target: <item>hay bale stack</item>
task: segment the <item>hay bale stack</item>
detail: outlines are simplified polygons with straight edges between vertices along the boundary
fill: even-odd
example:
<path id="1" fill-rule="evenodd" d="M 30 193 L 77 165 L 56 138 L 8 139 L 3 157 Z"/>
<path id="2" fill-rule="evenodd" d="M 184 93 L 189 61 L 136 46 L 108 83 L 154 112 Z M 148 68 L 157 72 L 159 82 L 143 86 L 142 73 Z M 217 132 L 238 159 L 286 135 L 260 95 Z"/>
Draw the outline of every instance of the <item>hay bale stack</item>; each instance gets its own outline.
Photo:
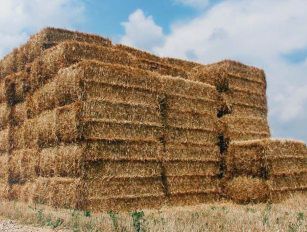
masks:
<path id="1" fill-rule="evenodd" d="M 227 153 L 226 164 L 227 167 L 226 178 L 230 179 L 242 176 L 249 176 L 253 178 L 260 178 L 267 187 L 269 191 L 271 200 L 282 197 L 286 194 L 296 192 L 306 192 L 307 188 L 307 160 L 306 145 L 302 142 L 286 140 L 279 140 L 266 139 L 262 140 L 255 140 L 240 142 L 232 142 Z M 250 182 L 251 187 L 253 179 L 246 179 L 246 182 Z M 244 191 L 242 189 L 237 191 Z"/>

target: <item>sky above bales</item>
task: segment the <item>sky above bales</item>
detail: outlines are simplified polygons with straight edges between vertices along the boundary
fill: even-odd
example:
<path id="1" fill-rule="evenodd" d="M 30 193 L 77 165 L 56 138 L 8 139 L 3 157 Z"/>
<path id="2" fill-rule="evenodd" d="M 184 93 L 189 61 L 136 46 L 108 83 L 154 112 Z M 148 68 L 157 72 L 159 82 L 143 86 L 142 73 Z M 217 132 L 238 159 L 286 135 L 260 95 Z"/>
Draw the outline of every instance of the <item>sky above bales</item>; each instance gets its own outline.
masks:
<path id="1" fill-rule="evenodd" d="M 268 83 L 269 118 L 273 136 L 278 137 L 289 137 L 303 140 L 307 143 L 307 23 L 307 5 L 306 0 L 227 0 L 223 1 L 205 0 L 131 0 L 127 1 L 119 0 L 55 0 L 51 1 L 39 0 L 0 0 L 0 58 L 13 48 L 26 41 L 31 34 L 46 26 L 61 27 L 99 34 L 111 38 L 114 42 L 122 43 L 153 52 L 159 55 L 176 57 L 193 60 L 203 63 L 212 63 L 226 58 L 236 60 L 265 69 Z"/>

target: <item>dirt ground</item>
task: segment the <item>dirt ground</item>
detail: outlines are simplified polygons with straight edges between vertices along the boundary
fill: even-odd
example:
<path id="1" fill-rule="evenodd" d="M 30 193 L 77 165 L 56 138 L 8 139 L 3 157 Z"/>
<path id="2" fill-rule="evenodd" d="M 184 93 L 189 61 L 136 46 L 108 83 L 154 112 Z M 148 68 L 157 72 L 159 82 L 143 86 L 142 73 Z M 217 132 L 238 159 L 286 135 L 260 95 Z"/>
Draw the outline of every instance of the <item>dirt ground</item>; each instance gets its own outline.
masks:
<path id="1" fill-rule="evenodd" d="M 50 231 L 54 232 L 56 230 L 52 230 L 47 228 L 40 228 L 32 226 L 25 225 L 19 224 L 16 222 L 11 220 L 1 219 L 0 217 L 0 231 L 3 232 L 52 232 Z M 62 229 L 61 232 L 64 232 Z M 59 230 L 58 232 L 60 232 Z"/>

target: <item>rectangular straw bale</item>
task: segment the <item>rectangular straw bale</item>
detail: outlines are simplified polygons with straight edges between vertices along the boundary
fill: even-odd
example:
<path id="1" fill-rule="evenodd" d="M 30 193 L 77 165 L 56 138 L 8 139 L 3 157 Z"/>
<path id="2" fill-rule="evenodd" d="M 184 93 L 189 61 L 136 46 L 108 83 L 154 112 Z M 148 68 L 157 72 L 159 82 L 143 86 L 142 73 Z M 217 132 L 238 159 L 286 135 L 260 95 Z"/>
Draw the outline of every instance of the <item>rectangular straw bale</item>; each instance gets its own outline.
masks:
<path id="1" fill-rule="evenodd" d="M 98 46 L 92 44 L 75 42 L 64 42 L 48 50 L 38 59 L 33 63 L 31 71 L 30 80 L 35 89 L 43 84 L 57 73 L 59 69 L 67 67 L 84 59 L 89 60 L 93 60 L 93 59 L 109 63 L 117 63 L 127 65 L 131 65 L 135 62 L 135 58 L 129 54 L 125 52 L 118 51 L 113 48 Z"/>
<path id="2" fill-rule="evenodd" d="M 79 199 L 81 190 L 80 185 L 80 179 L 64 178 L 60 178 L 56 177 L 52 178 L 47 178 L 39 177 L 35 182 L 36 187 L 33 199 L 34 199 L 34 202 L 44 204 L 50 205 L 55 207 L 68 208 L 76 208 L 78 204 Z"/>
<path id="3" fill-rule="evenodd" d="M 168 95 L 185 96 L 189 97 L 193 96 L 193 98 L 208 100 L 217 100 L 218 98 L 218 94 L 214 86 L 207 84 L 199 82 L 187 80 L 179 78 L 171 77 L 161 77 L 162 87 L 161 91 L 165 93 Z"/>
<path id="4" fill-rule="evenodd" d="M 211 114 L 201 113 L 203 114 L 192 112 L 182 112 L 173 110 L 169 110 L 167 113 L 167 124 L 172 127 L 190 128 L 193 129 L 201 129 L 214 130 L 216 127 L 216 116 Z"/>
<path id="5" fill-rule="evenodd" d="M 126 102 L 126 103 L 146 105 L 152 107 L 157 107 L 158 102 L 157 99 L 157 94 L 147 90 L 129 88 L 120 86 L 116 86 L 108 84 L 102 83 L 89 82 L 85 82 L 84 90 L 87 99 L 95 98 L 96 99 L 102 99 L 108 101 Z"/>
<path id="6" fill-rule="evenodd" d="M 9 119 L 10 109 L 7 104 L 8 103 L 1 103 L 0 106 L 0 130 L 5 128 L 8 124 Z"/>
<path id="7" fill-rule="evenodd" d="M 6 83 L 4 78 L 0 78 L 0 103 L 5 103 L 7 99 L 6 92 Z M 1 74 L 1 70 L 0 68 L 0 72 Z M 0 62 L 1 64 L 1 60 Z"/>
<path id="8" fill-rule="evenodd" d="M 229 89 L 233 90 L 237 90 L 248 91 L 254 94 L 264 95 L 266 92 L 266 83 L 263 83 L 256 81 L 244 79 L 235 75 L 229 75 L 228 79 Z"/>
<path id="9" fill-rule="evenodd" d="M 99 160 L 103 159 L 110 160 L 156 160 L 160 157 L 162 157 L 163 151 L 163 147 L 161 143 L 157 141 L 148 141 L 140 140 L 136 141 L 120 140 L 103 140 L 99 141 L 88 141 L 86 147 L 86 154 L 84 158 L 87 160 Z"/>
<path id="10" fill-rule="evenodd" d="M 38 140 L 39 145 L 43 147 L 51 145 L 56 143 L 57 141 L 57 135 L 56 131 L 57 127 L 57 114 L 56 110 L 51 110 L 49 111 L 45 111 L 36 118 L 36 122 L 35 129 L 37 130 Z"/>
<path id="11" fill-rule="evenodd" d="M 162 182 L 160 177 L 151 177 L 149 178 L 109 178 L 94 180 L 86 182 L 86 186 L 87 192 L 89 198 L 102 198 L 115 196 L 118 197 L 137 197 L 157 195 L 163 195 L 163 187 Z"/>
<path id="12" fill-rule="evenodd" d="M 299 190 L 303 188 L 305 188 L 307 191 L 307 171 L 301 173 L 292 175 L 272 176 L 269 181 L 268 183 L 270 187 L 270 189 L 276 191 L 281 190 L 287 188 L 293 190 Z"/>
<path id="13" fill-rule="evenodd" d="M 217 201 L 220 200 L 221 197 L 220 197 L 219 193 L 212 191 L 214 192 L 207 191 L 209 192 L 203 193 L 192 193 L 174 194 L 170 195 L 168 199 L 167 200 L 167 205 L 170 206 L 178 206 L 197 205 L 207 203 L 212 203 Z"/>
<path id="14" fill-rule="evenodd" d="M 188 72 L 192 70 L 193 68 L 198 67 L 203 65 L 190 61 L 188 61 L 180 59 L 175 58 L 165 57 L 166 58 L 162 58 L 163 62 L 165 62 L 171 65 L 183 68 L 184 70 Z"/>
<path id="15" fill-rule="evenodd" d="M 219 101 L 200 99 L 195 99 L 191 97 L 177 96 L 167 96 L 167 106 L 170 111 L 175 110 L 186 112 L 205 113 L 210 113 L 214 115 L 216 114 L 218 109 Z"/>
<path id="16" fill-rule="evenodd" d="M 170 194 L 194 193 L 217 192 L 219 191 L 219 188 L 220 180 L 216 177 L 192 176 L 187 176 L 181 177 L 171 176 L 167 178 L 168 187 Z"/>
<path id="17" fill-rule="evenodd" d="M 85 209 L 95 212 L 109 211 L 111 210 L 116 212 L 119 211 L 130 211 L 130 212 L 138 210 L 143 210 L 147 208 L 150 209 L 156 208 L 160 208 L 166 203 L 166 199 L 164 195 L 158 195 L 158 196 L 136 197 L 127 197 L 119 198 L 121 197 L 99 198 L 90 198 L 86 200 L 86 205 Z"/>
<path id="18" fill-rule="evenodd" d="M 84 148 L 77 144 L 73 144 L 71 145 L 62 145 L 55 147 L 42 149 L 40 153 L 40 176 L 45 177 L 51 177 L 55 176 L 62 177 L 80 177 L 83 172 L 83 158 Z"/>
<path id="19" fill-rule="evenodd" d="M 11 185 L 9 193 L 10 197 L 10 200 L 15 200 L 23 202 L 31 203 L 33 198 L 35 189 L 34 186 L 34 182 L 25 182 L 27 183 L 19 184 L 15 184 Z"/>
<path id="20" fill-rule="evenodd" d="M 241 116 L 234 116 L 231 114 L 223 117 L 219 119 L 219 127 L 223 132 L 232 134 L 230 133 L 234 132 L 251 133 L 255 132 L 265 134 L 269 137 L 270 137 L 270 132 L 267 120 L 262 118 L 253 118 Z"/>
<path id="21" fill-rule="evenodd" d="M 165 138 L 166 142 L 189 143 L 187 142 L 202 143 L 214 143 L 214 144 L 218 142 L 218 132 L 215 130 L 195 129 L 181 128 L 177 128 L 169 127 L 166 134 Z"/>
<path id="22" fill-rule="evenodd" d="M 5 129 L 0 131 L 0 152 L 7 152 L 9 148 L 9 128 Z"/>
<path id="23" fill-rule="evenodd" d="M 111 46 L 111 41 L 107 39 L 101 37 L 78 32 L 73 32 L 61 29 L 47 28 L 31 37 L 29 41 L 18 49 L 15 49 L 14 52 L 6 56 L 0 63 L 0 74 L 5 76 L 13 72 L 24 70 L 26 68 L 26 64 L 30 63 L 36 58 L 43 54 L 44 50 L 52 47 L 64 41 L 75 41 L 92 43 L 101 45 L 102 46 Z"/>
<path id="24" fill-rule="evenodd" d="M 163 75 L 167 75 L 175 77 L 187 78 L 187 74 L 181 67 L 177 67 L 169 65 L 165 63 L 158 62 L 146 59 L 138 58 L 137 57 L 137 62 L 134 63 L 134 67 L 140 68 L 141 69 L 148 70 L 154 72 L 156 72 Z"/>
<path id="25" fill-rule="evenodd" d="M 158 140 L 161 136 L 162 131 L 161 128 L 155 125 L 139 123 L 126 122 L 106 121 L 100 121 L 96 120 L 96 121 L 91 120 L 84 123 L 84 138 L 87 140 L 99 140 L 104 139 L 111 140 L 115 140 L 119 139 L 124 140 L 149 140 L 154 141 Z"/>
<path id="26" fill-rule="evenodd" d="M 24 146 L 28 148 L 32 148 L 37 146 L 38 144 L 38 132 L 39 128 L 37 128 L 38 124 L 37 122 L 37 118 L 33 118 L 35 119 L 27 119 L 22 127 L 23 133 L 23 138 Z"/>
<path id="27" fill-rule="evenodd" d="M 220 150 L 218 146 L 214 144 L 207 144 L 187 143 L 167 143 L 166 150 L 164 154 L 163 155 L 163 159 L 169 161 L 171 160 L 176 161 L 180 161 L 178 160 L 185 161 L 214 161 L 219 162 L 220 158 Z"/>
<path id="28" fill-rule="evenodd" d="M 124 161 L 126 160 L 120 161 L 107 161 L 101 160 L 103 161 L 99 161 L 91 162 L 87 163 L 85 171 L 85 179 L 91 181 L 98 182 L 103 179 L 121 178 L 146 177 L 159 177 L 162 171 L 161 166 L 159 162 L 151 161 L 153 162 L 147 161 Z"/>
<path id="29" fill-rule="evenodd" d="M 24 133 L 24 126 L 23 124 L 19 126 L 14 126 L 10 127 L 10 134 L 11 134 L 10 139 L 10 143 L 12 150 L 21 149 L 25 148 Z"/>
<path id="30" fill-rule="evenodd" d="M 50 182 L 51 192 L 51 199 L 50 203 L 53 207 L 68 208 L 77 208 L 80 203 L 79 203 L 84 196 L 82 192 L 83 189 L 84 191 L 84 187 L 82 187 L 80 179 L 70 178 L 64 178 L 54 177 L 56 178 L 51 178 Z"/>
<path id="31" fill-rule="evenodd" d="M 120 103 L 101 100 L 92 100 L 82 103 L 82 119 L 101 119 L 121 121 L 141 122 L 150 124 L 161 125 L 160 113 L 158 108 L 153 108 L 137 104 Z"/>
<path id="32" fill-rule="evenodd" d="M 38 151 L 35 149 L 24 149 L 20 150 L 14 150 L 12 153 L 10 157 L 9 164 L 9 181 L 12 183 L 23 183 L 27 181 L 36 179 L 38 175 L 39 157 Z"/>
<path id="33" fill-rule="evenodd" d="M 12 105 L 11 112 L 11 124 L 17 126 L 22 125 L 22 123 L 26 121 L 28 117 L 28 106 L 27 102 L 21 102 L 23 103 L 19 103 L 13 106 Z"/>
<path id="34" fill-rule="evenodd" d="M 237 175 L 249 175 L 262 177 L 264 175 L 270 177 L 276 175 L 285 175 L 303 172 L 306 168 L 306 161 L 305 144 L 301 142 L 286 140 L 280 140 L 265 139 L 261 140 L 258 140 L 235 142 L 230 143 L 227 154 L 226 162 L 228 175 L 232 176 Z"/>
<path id="35" fill-rule="evenodd" d="M 193 80 L 199 81 L 210 84 L 215 85 L 220 81 L 224 79 L 228 80 L 232 78 L 238 79 L 242 79 L 245 81 L 257 82 L 265 86 L 266 82 L 265 77 L 263 70 L 250 66 L 245 65 L 238 62 L 233 61 L 229 60 L 226 60 L 219 62 L 194 68 L 190 73 L 189 78 Z"/>
<path id="36" fill-rule="evenodd" d="M 233 90 L 233 91 L 225 93 L 221 93 L 221 98 L 222 96 L 223 101 L 227 102 L 230 104 L 239 104 L 247 106 L 252 106 L 263 109 L 267 109 L 267 102 L 266 97 L 264 94 L 263 96 L 254 94 L 253 93 L 235 90 Z"/>
<path id="37" fill-rule="evenodd" d="M 57 137 L 60 142 L 73 142 L 79 140 L 82 136 L 82 128 L 80 122 L 80 115 L 81 105 L 78 101 L 76 104 L 71 104 L 66 106 L 60 107 L 55 110 L 56 112 L 56 131 Z"/>
<path id="38" fill-rule="evenodd" d="M 5 183 L 7 182 L 8 172 L 8 155 L 5 153 L 4 153 L 0 155 L 0 183 Z"/>
<path id="39" fill-rule="evenodd" d="M 219 170 L 219 163 L 215 162 L 210 162 L 202 161 L 204 162 L 196 161 L 175 161 L 169 162 L 171 161 L 167 162 L 164 162 L 165 172 L 166 172 L 165 176 L 196 176 L 194 175 L 203 176 L 215 176 L 218 174 Z"/>
<path id="40" fill-rule="evenodd" d="M 239 116 L 243 115 L 246 117 L 256 117 L 266 119 L 267 117 L 267 108 L 251 106 L 252 105 L 246 105 L 238 103 L 232 103 L 234 104 L 227 103 L 226 104 L 230 106 L 231 110 L 231 114 L 235 116 Z"/>
<path id="41" fill-rule="evenodd" d="M 56 167 L 57 157 L 58 147 L 51 147 L 49 148 L 44 148 L 40 150 L 39 171 L 39 175 L 42 177 L 52 177 L 56 175 Z"/>
<path id="42" fill-rule="evenodd" d="M 51 110 L 55 108 L 56 104 L 56 82 L 52 81 L 51 81 L 36 91 L 34 93 L 29 99 L 29 103 L 28 104 L 30 113 L 32 117 L 37 115 L 46 110 Z"/>

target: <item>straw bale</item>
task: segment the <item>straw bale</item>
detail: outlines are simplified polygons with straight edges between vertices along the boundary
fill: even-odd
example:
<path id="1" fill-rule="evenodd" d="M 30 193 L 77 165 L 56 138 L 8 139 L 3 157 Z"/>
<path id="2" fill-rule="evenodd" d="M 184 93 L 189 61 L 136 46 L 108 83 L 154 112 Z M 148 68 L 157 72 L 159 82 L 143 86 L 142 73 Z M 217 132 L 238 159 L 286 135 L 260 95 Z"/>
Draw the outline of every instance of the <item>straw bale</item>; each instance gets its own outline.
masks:
<path id="1" fill-rule="evenodd" d="M 5 128 L 8 124 L 9 119 L 10 109 L 6 103 L 1 103 L 0 106 L 0 130 Z"/>
<path id="2" fill-rule="evenodd" d="M 38 142 L 39 146 L 43 147 L 55 144 L 57 141 L 57 114 L 56 110 L 51 110 L 49 111 L 45 111 L 37 117 L 35 121 L 36 121 L 35 127 L 34 129 L 38 132 L 36 132 L 38 136 Z"/>
<path id="3" fill-rule="evenodd" d="M 157 56 L 142 50 L 137 49 L 132 47 L 120 44 L 115 45 L 113 46 L 118 50 L 124 51 L 129 53 L 141 59 L 145 59 L 157 62 L 161 62 L 162 59 L 161 58 Z"/>
<path id="4" fill-rule="evenodd" d="M 89 60 L 95 59 L 103 62 L 112 63 L 117 63 L 125 65 L 131 65 L 135 62 L 135 58 L 128 53 L 119 51 L 108 47 L 98 46 L 91 44 L 75 42 L 64 42 L 50 49 L 44 53 L 41 57 L 33 62 L 31 69 L 30 81 L 34 89 L 41 86 L 57 73 L 59 69 L 67 67 L 84 59 Z"/>
<path id="5" fill-rule="evenodd" d="M 9 196 L 10 194 L 10 200 L 17 200 L 23 202 L 28 202 L 28 203 L 32 202 L 33 197 L 35 189 L 34 186 L 34 182 L 25 182 L 27 183 L 19 184 L 13 184 L 12 186 L 11 184 Z"/>
<path id="6" fill-rule="evenodd" d="M 7 200 L 8 198 L 9 185 L 6 183 L 1 183 L 0 181 L 0 200 Z"/>
<path id="7" fill-rule="evenodd" d="M 37 118 L 33 119 L 30 119 L 26 120 L 22 127 L 21 127 L 23 131 L 23 138 L 24 146 L 28 148 L 32 148 L 37 146 L 38 142 L 38 132 L 39 128 L 37 128 L 38 124 L 37 122 Z"/>
<path id="8" fill-rule="evenodd" d="M 29 100 L 29 110 L 32 117 L 37 115 L 46 110 L 51 110 L 55 108 L 56 104 L 56 82 L 52 81 L 48 83 L 41 88 L 34 92 L 34 93 Z"/>
<path id="9" fill-rule="evenodd" d="M 1 130 L 0 133 L 0 152 L 7 152 L 9 148 L 9 129 L 7 128 L 8 129 Z"/>
<path id="10" fill-rule="evenodd" d="M 270 177 L 270 180 L 268 181 L 271 191 L 281 191 L 284 189 L 292 190 L 292 191 L 305 189 L 306 191 L 307 189 L 307 170 L 305 170 L 305 172 L 294 174 L 285 175 L 275 176 Z"/>
<path id="11" fill-rule="evenodd" d="M 53 206 L 53 207 L 68 208 L 77 208 L 79 204 L 79 201 L 84 197 L 82 192 L 83 186 L 81 189 L 81 184 L 80 179 L 70 178 L 60 178 L 56 177 L 50 179 L 50 186 L 51 195 L 49 204 Z"/>
<path id="12" fill-rule="evenodd" d="M 305 144 L 297 141 L 283 140 L 264 139 L 262 140 L 258 140 L 244 141 L 240 142 L 238 141 L 230 143 L 230 145 L 228 149 L 226 162 L 227 164 L 227 171 L 229 176 L 240 175 L 242 174 L 263 177 L 272 177 L 275 175 L 279 176 L 283 174 L 288 175 L 303 172 L 307 170 L 306 163 L 306 159 Z"/>
<path id="13" fill-rule="evenodd" d="M 56 109 L 56 132 L 58 140 L 62 142 L 73 142 L 79 140 L 82 136 L 82 128 L 80 122 L 80 110 L 81 108 L 79 103 L 75 104 L 72 104 L 62 107 Z"/>
<path id="14" fill-rule="evenodd" d="M 45 177 L 52 177 L 56 176 L 61 177 L 80 177 L 83 172 L 83 154 L 84 150 L 77 144 L 71 145 L 62 145 L 55 147 L 45 148 L 40 151 L 40 162 L 39 164 L 40 176 Z"/>
<path id="15" fill-rule="evenodd" d="M 156 125 L 161 125 L 160 119 L 159 108 L 152 108 L 147 106 L 134 104 L 113 102 L 101 100 L 91 100 L 83 103 L 82 106 L 82 110 L 81 117 L 84 119 L 103 119 L 121 121 L 141 122 Z"/>
<path id="16" fill-rule="evenodd" d="M 168 108 L 170 111 L 177 110 L 183 112 L 189 112 L 193 113 L 193 112 L 201 114 L 211 113 L 211 114 L 215 115 L 218 109 L 219 101 L 211 100 L 195 99 L 191 97 L 175 96 L 167 96 L 167 104 Z"/>
<path id="17" fill-rule="evenodd" d="M 194 193 L 219 192 L 219 188 L 220 180 L 216 177 L 209 177 L 199 176 L 195 175 L 197 176 L 182 176 L 184 177 L 171 176 L 167 178 L 168 188 L 171 195 L 175 194 Z"/>
<path id="18" fill-rule="evenodd" d="M 165 152 L 163 155 L 163 160 L 169 161 L 173 160 L 174 161 L 180 161 L 178 160 L 185 161 L 214 161 L 219 162 L 220 158 L 220 151 L 218 146 L 214 144 L 208 144 L 186 143 L 172 143 L 168 142 L 166 147 Z"/>
<path id="19" fill-rule="evenodd" d="M 216 144 L 218 141 L 218 131 L 214 130 L 204 129 L 199 129 L 181 128 L 177 127 L 177 128 L 173 127 L 169 127 L 165 136 L 165 138 L 166 142 L 170 142 L 185 143 L 189 142 L 206 143 L 212 143 Z"/>
<path id="20" fill-rule="evenodd" d="M 21 149 L 25 148 L 24 135 L 24 126 L 23 124 L 19 126 L 14 126 L 10 127 L 10 135 L 11 133 L 10 140 L 10 144 L 12 149 Z"/>
<path id="21" fill-rule="evenodd" d="M 9 182 L 12 183 L 23 183 L 29 180 L 35 180 L 38 175 L 39 155 L 36 149 L 24 149 L 20 150 L 14 150 L 10 156 L 9 165 Z"/>
<path id="22" fill-rule="evenodd" d="M 99 160 L 103 159 L 108 160 L 145 160 L 143 161 L 150 160 L 156 160 L 160 157 L 162 157 L 163 152 L 163 148 L 160 142 L 155 141 L 135 140 L 137 141 L 119 140 L 103 140 L 99 141 L 88 141 L 86 145 L 86 154 L 84 158 L 87 160 Z"/>
<path id="23" fill-rule="evenodd" d="M 238 62 L 229 60 L 226 60 L 219 62 L 194 68 L 191 72 L 189 78 L 206 83 L 210 83 L 214 85 L 219 81 L 225 79 L 227 80 L 231 78 L 238 79 L 243 79 L 244 81 L 257 82 L 265 86 L 266 84 L 264 71 L 260 69 L 250 66 L 248 66 Z"/>
<path id="24" fill-rule="evenodd" d="M 239 104 L 247 106 L 251 106 L 259 108 L 265 110 L 267 109 L 267 100 L 265 95 L 257 95 L 250 92 L 247 92 L 235 90 L 230 92 L 225 93 L 221 93 L 221 98 L 226 102 L 233 105 L 234 104 Z"/>
<path id="25" fill-rule="evenodd" d="M 111 41 L 102 37 L 78 32 L 74 32 L 61 29 L 47 28 L 41 31 L 30 38 L 30 40 L 24 45 L 19 48 L 14 50 L 11 54 L 7 55 L 0 63 L 0 72 L 1 76 L 5 76 L 11 73 L 18 71 L 24 70 L 27 64 L 32 62 L 36 58 L 43 54 L 43 51 L 56 45 L 64 41 L 75 41 L 93 43 L 98 44 L 102 46 L 111 46 Z"/>
<path id="26" fill-rule="evenodd" d="M 102 198 L 115 196 L 118 197 L 137 197 L 157 195 L 163 195 L 163 189 L 162 182 L 160 177 L 140 178 L 134 178 L 114 178 L 93 180 L 86 182 L 86 186 L 88 198 Z"/>
<path id="27" fill-rule="evenodd" d="M 231 103 L 226 103 L 226 105 L 230 107 L 231 111 L 231 114 L 235 116 L 239 116 L 243 115 L 246 117 L 251 117 L 256 118 L 254 117 L 260 118 L 267 119 L 267 109 L 262 107 L 257 107 L 249 105 L 239 104 L 241 103 L 237 103 L 229 104 Z"/>
<path id="28" fill-rule="evenodd" d="M 116 196 L 108 198 L 91 198 L 86 200 L 86 205 L 85 209 L 95 212 L 110 211 L 131 211 L 149 209 L 157 208 L 161 208 L 161 206 L 165 204 L 166 200 L 166 198 L 162 195 L 156 195 L 158 196 L 150 195 L 152 196 L 140 197 L 125 197 L 121 198 Z"/>
<path id="29" fill-rule="evenodd" d="M 80 181 L 79 179 L 54 177 L 55 178 L 47 178 L 39 177 L 35 182 L 36 187 L 35 188 L 35 192 L 33 198 L 34 202 L 39 203 L 50 205 L 55 207 L 68 208 L 77 208 L 78 202 L 81 198 L 81 194 Z"/>
<path id="30" fill-rule="evenodd" d="M 268 200 L 270 192 L 267 183 L 263 180 L 261 179 L 248 177 L 244 176 L 240 176 L 240 177 L 235 178 L 228 182 L 226 182 L 225 191 L 227 197 L 237 203 L 253 203 L 264 202 Z"/>
<path id="31" fill-rule="evenodd" d="M 214 130 L 216 127 L 216 120 L 214 115 L 210 114 L 203 113 L 201 114 L 193 112 L 183 112 L 172 110 L 173 111 L 168 111 L 167 116 L 167 122 L 169 126 L 174 127 L 197 129 Z"/>
<path id="32" fill-rule="evenodd" d="M 20 125 L 27 120 L 28 116 L 28 106 L 27 102 L 21 102 L 23 103 L 19 103 L 13 106 L 12 105 L 11 112 L 11 125 L 15 125 L 16 126 Z"/>
<path id="33" fill-rule="evenodd" d="M 134 63 L 134 67 L 140 68 L 141 69 L 148 70 L 154 72 L 156 72 L 163 75 L 168 75 L 176 77 L 187 78 L 187 74 L 181 67 L 177 67 L 166 64 L 165 63 L 157 62 L 145 59 L 138 58 L 136 62 Z"/>
<path id="34" fill-rule="evenodd" d="M 167 162 L 164 162 L 165 172 L 166 177 L 173 176 L 194 176 L 196 175 L 201 176 L 215 176 L 218 174 L 219 170 L 219 164 L 218 162 L 210 161 L 180 161 L 171 161 Z"/>
<path id="35" fill-rule="evenodd" d="M 94 121 L 92 120 L 84 123 L 83 133 L 86 140 L 95 140 L 99 139 L 115 140 L 119 139 L 126 140 L 149 140 L 154 141 L 161 137 L 162 131 L 160 127 L 146 123 L 119 122 L 115 121 L 106 121 L 98 120 Z"/>
<path id="36" fill-rule="evenodd" d="M 6 83 L 4 78 L 0 78 L 0 103 L 2 103 L 6 102 L 7 98 L 6 93 Z M 1 70 L 0 68 L 0 72 L 1 74 Z M 0 62 L 1 64 L 1 60 Z"/>
<path id="37" fill-rule="evenodd" d="M 107 161 L 101 160 L 103 161 L 88 162 L 85 168 L 85 174 L 84 178 L 91 181 L 98 182 L 104 179 L 121 178 L 131 178 L 136 177 L 134 178 L 147 177 L 160 177 L 162 171 L 161 166 L 159 162 L 151 161 L 124 161 L 126 160 L 118 161 Z"/>
<path id="38" fill-rule="evenodd" d="M 8 172 L 8 155 L 5 153 L 0 155 L 0 183 L 5 183 L 7 182 Z"/>
<path id="39" fill-rule="evenodd" d="M 168 199 L 167 200 L 167 205 L 172 206 L 178 206 L 197 205 L 206 203 L 210 203 L 218 201 L 220 199 L 220 195 L 215 191 L 211 192 L 209 191 L 205 193 L 190 193 L 176 194 L 170 195 Z"/>
<path id="40" fill-rule="evenodd" d="M 203 66 L 203 65 L 193 62 L 179 59 L 175 58 L 165 57 L 167 58 L 162 58 L 163 62 L 165 62 L 171 65 L 180 67 L 184 69 L 184 70 L 188 72 L 192 70 L 194 68 L 198 67 Z"/>
<path id="41" fill-rule="evenodd" d="M 252 133 L 255 132 L 265 134 L 269 137 L 270 137 L 270 131 L 268 123 L 266 119 L 260 118 L 256 118 L 242 117 L 234 116 L 231 114 L 223 117 L 219 119 L 219 127 L 221 131 L 222 131 L 226 134 L 234 132 Z"/>
<path id="42" fill-rule="evenodd" d="M 39 170 L 39 175 L 42 177 L 51 177 L 55 176 L 56 172 L 56 167 L 57 157 L 58 147 L 52 147 L 48 148 L 44 148 L 40 151 Z"/>

